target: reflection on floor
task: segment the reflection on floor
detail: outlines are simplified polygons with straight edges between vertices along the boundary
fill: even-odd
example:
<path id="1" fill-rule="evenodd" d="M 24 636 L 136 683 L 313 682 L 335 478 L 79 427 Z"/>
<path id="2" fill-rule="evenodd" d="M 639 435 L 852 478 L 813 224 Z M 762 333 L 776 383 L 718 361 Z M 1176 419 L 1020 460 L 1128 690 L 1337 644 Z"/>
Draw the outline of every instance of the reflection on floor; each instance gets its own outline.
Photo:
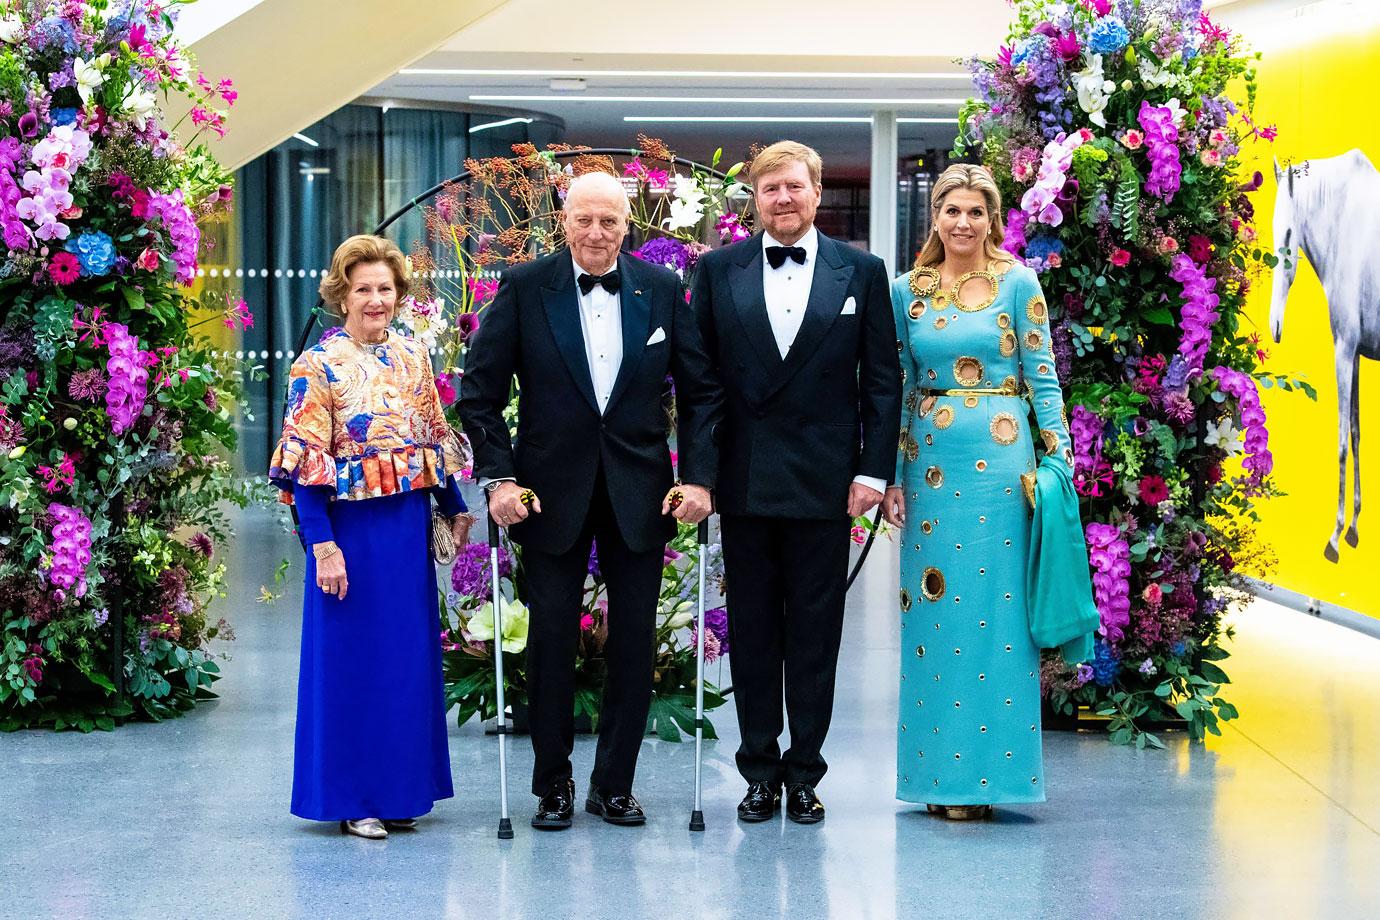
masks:
<path id="1" fill-rule="evenodd" d="M 542 835 L 528 828 L 530 749 L 519 737 L 509 766 L 517 839 L 497 842 L 496 744 L 473 723 L 450 731 L 457 796 L 423 820 L 419 831 L 378 843 L 340 836 L 334 827 L 298 821 L 287 815 L 300 589 L 268 608 L 253 601 L 275 561 L 295 546 L 258 515 L 243 521 L 244 538 L 230 552 L 233 584 L 241 585 L 228 611 L 239 633 L 220 688 L 224 698 L 179 721 L 94 735 L 27 733 L 0 737 L 0 812 L 8 818 L 0 859 L 0 917 L 210 917 L 630 917 L 1219 918 L 1380 916 L 1380 642 L 1261 602 L 1238 617 L 1231 692 L 1244 717 L 1204 747 L 1171 735 L 1165 753 L 1116 748 L 1094 735 L 1047 733 L 1048 805 L 1003 809 L 992 823 L 950 825 L 893 800 L 896 643 L 893 554 L 877 551 L 853 593 L 823 795 L 830 817 L 816 828 L 777 823 L 745 827 L 733 820 L 742 785 L 732 765 L 737 731 L 729 709 L 715 715 L 724 740 L 706 748 L 706 833 L 688 833 L 693 747 L 647 741 L 636 788 L 651 817 L 644 829 L 611 828 L 580 812 L 571 832 Z M 582 737 L 575 757 L 581 790 L 592 759 L 592 741 Z"/>

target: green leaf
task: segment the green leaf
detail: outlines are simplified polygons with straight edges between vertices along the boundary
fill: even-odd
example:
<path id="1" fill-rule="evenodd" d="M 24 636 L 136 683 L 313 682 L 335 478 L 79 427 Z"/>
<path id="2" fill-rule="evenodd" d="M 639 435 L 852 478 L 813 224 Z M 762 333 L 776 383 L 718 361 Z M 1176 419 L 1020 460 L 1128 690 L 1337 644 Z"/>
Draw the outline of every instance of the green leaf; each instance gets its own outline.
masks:
<path id="1" fill-rule="evenodd" d="M 1159 325 L 1175 325 L 1175 320 L 1173 314 L 1166 306 L 1158 306 L 1142 313 L 1142 318 L 1149 323 Z"/>
<path id="2" fill-rule="evenodd" d="M 132 311 L 140 311 L 144 310 L 146 303 L 144 296 L 140 291 L 133 287 L 127 285 L 121 287 L 121 291 L 127 304 Z"/>
<path id="3" fill-rule="evenodd" d="M 1230 678 L 1216 665 L 1209 661 L 1204 660 L 1199 663 L 1199 667 L 1202 675 L 1205 679 L 1216 684 L 1226 684 L 1230 683 Z"/>

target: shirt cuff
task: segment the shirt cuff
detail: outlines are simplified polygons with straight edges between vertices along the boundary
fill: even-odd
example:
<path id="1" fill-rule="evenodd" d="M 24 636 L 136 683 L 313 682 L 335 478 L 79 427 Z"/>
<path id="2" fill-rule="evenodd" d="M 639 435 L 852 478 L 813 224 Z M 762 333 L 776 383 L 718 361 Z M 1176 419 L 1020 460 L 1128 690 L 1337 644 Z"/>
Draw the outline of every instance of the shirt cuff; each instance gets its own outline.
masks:
<path id="1" fill-rule="evenodd" d="M 505 481 L 516 481 L 514 477 L 501 477 L 495 478 L 481 477 L 478 481 L 478 486 L 486 491 L 488 491 L 490 484 Z"/>
<path id="2" fill-rule="evenodd" d="M 860 475 L 854 477 L 853 482 L 866 486 L 880 493 L 885 493 L 887 486 L 886 480 L 880 478 Z"/>

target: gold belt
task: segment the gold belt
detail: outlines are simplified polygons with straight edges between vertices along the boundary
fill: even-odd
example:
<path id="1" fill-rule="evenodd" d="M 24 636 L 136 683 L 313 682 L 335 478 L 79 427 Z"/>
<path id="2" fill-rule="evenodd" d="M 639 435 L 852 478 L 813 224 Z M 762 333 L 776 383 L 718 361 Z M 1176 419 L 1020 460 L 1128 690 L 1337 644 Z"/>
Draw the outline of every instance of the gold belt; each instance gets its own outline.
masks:
<path id="1" fill-rule="evenodd" d="M 1001 387 L 1003 388 L 971 388 L 939 389 L 917 388 L 922 396 L 947 396 L 954 397 L 977 396 L 1020 396 L 1015 388 Z"/>

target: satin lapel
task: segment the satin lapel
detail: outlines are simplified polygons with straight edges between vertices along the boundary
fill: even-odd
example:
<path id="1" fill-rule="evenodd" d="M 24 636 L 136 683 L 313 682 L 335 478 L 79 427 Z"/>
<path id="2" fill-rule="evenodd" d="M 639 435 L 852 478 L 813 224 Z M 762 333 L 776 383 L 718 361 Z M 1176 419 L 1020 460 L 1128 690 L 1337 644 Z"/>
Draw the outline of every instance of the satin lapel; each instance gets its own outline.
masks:
<path id="1" fill-rule="evenodd" d="M 838 250 L 839 244 L 820 233 L 818 240 L 817 259 L 812 279 L 810 296 L 801 326 L 785 358 L 782 372 L 775 382 L 773 393 L 790 380 L 807 362 L 825 338 L 840 312 L 853 268 L 845 264 Z"/>
<path id="2" fill-rule="evenodd" d="M 620 256 L 618 261 L 622 282 L 619 295 L 623 346 L 622 358 L 605 414 L 610 413 L 635 375 L 651 331 L 651 295 L 649 282 L 641 276 L 632 256 Z"/>
<path id="3" fill-rule="evenodd" d="M 588 364 L 579 313 L 579 306 L 572 265 L 569 259 L 553 259 L 555 269 L 541 293 L 546 315 L 558 348 L 567 365 L 577 389 L 597 413 L 598 406 L 593 389 L 591 373 Z"/>
<path id="4" fill-rule="evenodd" d="M 752 237 L 743 247 L 746 260 L 732 265 L 729 270 L 730 291 L 738 319 L 769 375 L 774 378 L 783 364 L 768 315 L 763 285 L 763 253 L 760 233 Z"/>

